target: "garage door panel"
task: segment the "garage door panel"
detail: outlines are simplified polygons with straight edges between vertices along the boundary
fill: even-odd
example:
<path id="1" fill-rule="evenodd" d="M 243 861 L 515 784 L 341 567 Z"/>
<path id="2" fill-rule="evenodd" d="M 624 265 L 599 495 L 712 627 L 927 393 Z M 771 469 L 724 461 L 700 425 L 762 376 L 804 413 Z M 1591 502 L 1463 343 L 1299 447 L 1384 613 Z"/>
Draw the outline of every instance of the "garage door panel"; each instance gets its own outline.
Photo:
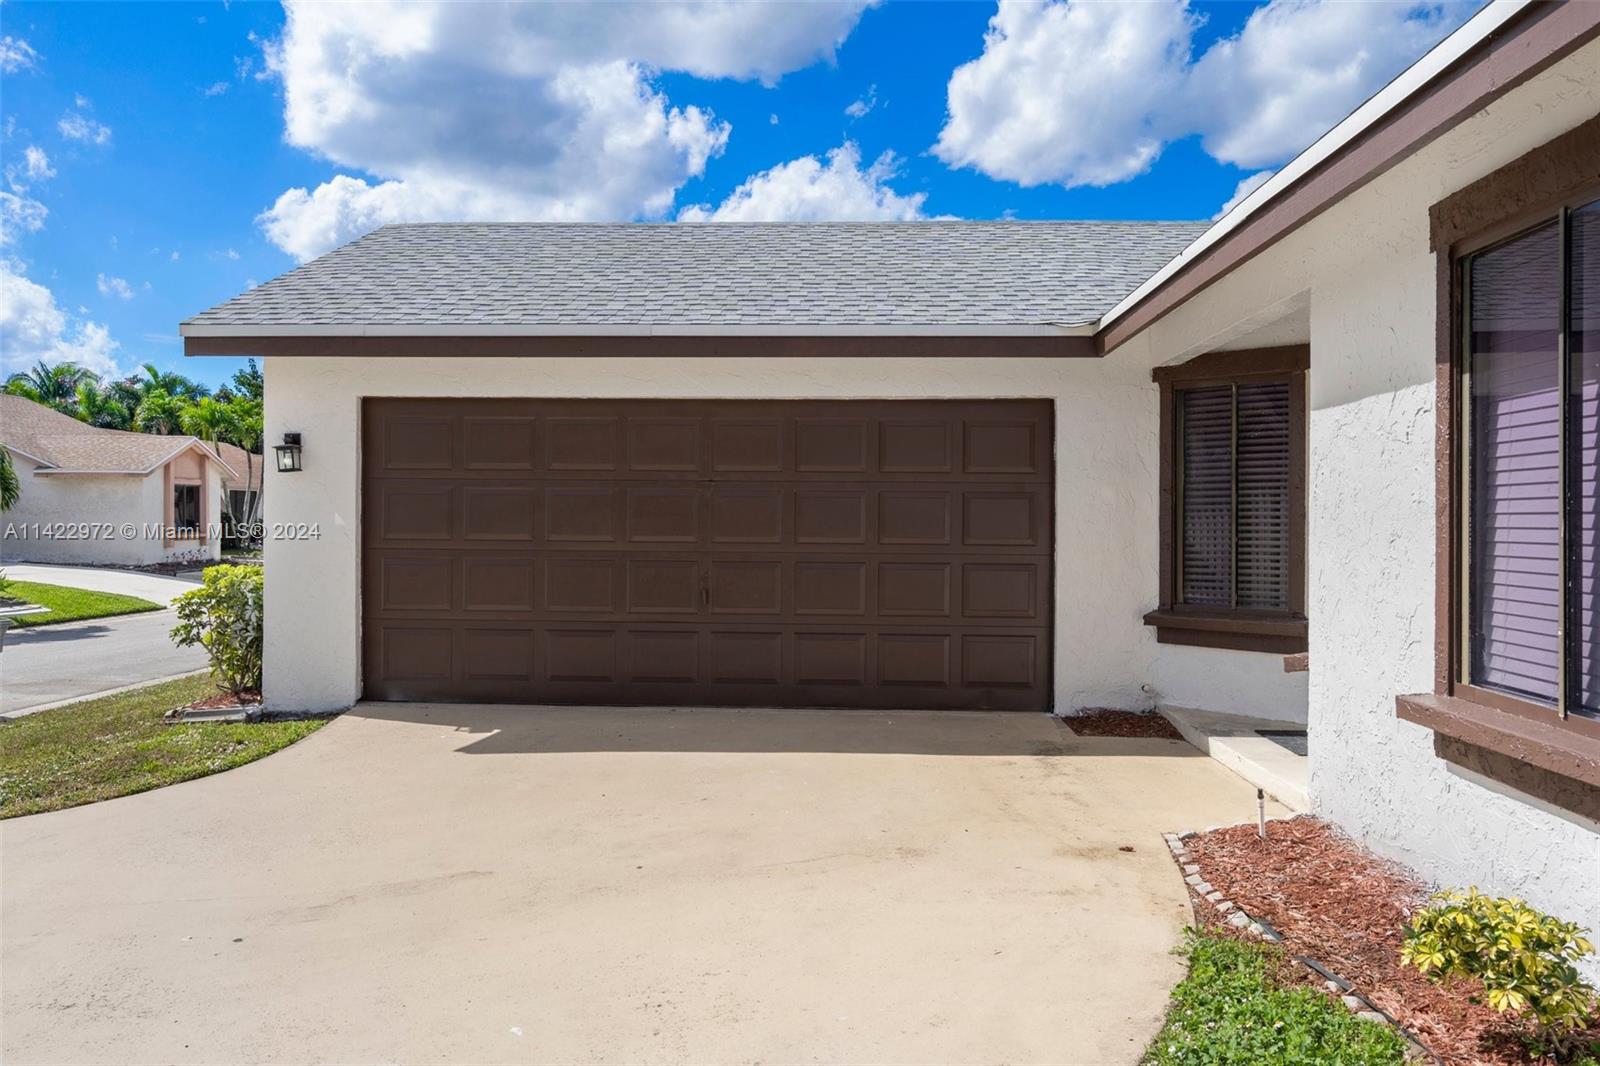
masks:
<path id="1" fill-rule="evenodd" d="M 785 422 L 779 418 L 756 419 L 712 419 L 712 473 L 783 473 L 787 456 Z"/>
<path id="2" fill-rule="evenodd" d="M 450 484 L 412 481 L 385 482 L 379 487 L 378 512 L 380 531 L 383 540 L 387 542 L 428 541 L 448 541 L 454 538 L 456 526 L 455 517 L 456 488 Z"/>
<path id="3" fill-rule="evenodd" d="M 907 419 L 885 418 L 879 423 L 879 472 L 889 474 L 949 474 L 953 472 L 954 438 L 951 422 L 946 419 Z"/>
<path id="4" fill-rule="evenodd" d="M 640 472 L 664 472 L 695 473 L 700 472 L 703 429 L 702 420 L 695 418 L 666 418 L 636 417 L 627 419 L 628 455 L 629 470 Z"/>
<path id="5" fill-rule="evenodd" d="M 524 702 L 1041 709 L 1048 706 L 1052 520 L 1051 429 L 1048 403 L 1022 401 L 928 402 L 369 400 L 364 420 L 364 689 L 370 698 Z"/>
<path id="6" fill-rule="evenodd" d="M 611 543 L 617 541 L 622 523 L 619 515 L 621 495 L 617 488 L 606 486 L 552 485 L 545 489 L 544 498 L 546 519 L 545 536 L 551 542 Z"/>
<path id="7" fill-rule="evenodd" d="M 659 614 L 692 615 L 700 612 L 702 595 L 702 565 L 697 558 L 665 558 L 626 560 L 627 584 L 627 611 L 632 614 Z"/>
<path id="8" fill-rule="evenodd" d="M 529 557 L 483 556 L 468 556 L 460 560 L 463 610 L 467 612 L 505 612 L 526 613 L 536 610 L 537 568 L 535 560 Z"/>
<path id="9" fill-rule="evenodd" d="M 613 416 L 563 416 L 546 418 L 545 425 L 548 469 L 552 471 L 572 471 L 591 472 L 614 471 L 619 470 L 620 439 L 620 420 Z"/>
<path id="10" fill-rule="evenodd" d="M 468 416 L 461 418 L 463 449 L 463 469 L 467 471 L 484 471 L 492 473 L 519 471 L 535 471 L 538 467 L 538 442 L 535 419 L 531 417 L 505 416 Z"/>
<path id="11" fill-rule="evenodd" d="M 531 542 L 538 539 L 538 492 L 529 486 L 496 487 L 468 483 L 459 488 L 463 508 L 462 533 L 465 540 L 508 541 Z"/>
<path id="12" fill-rule="evenodd" d="M 625 490 L 627 538 L 632 543 L 699 543 L 703 494 L 694 484 L 671 487 L 632 487 Z"/>
<path id="13" fill-rule="evenodd" d="M 800 473 L 825 473 L 864 472 L 869 469 L 868 441 L 868 424 L 864 418 L 831 418 L 823 419 L 801 418 L 795 421 L 795 470 Z"/>

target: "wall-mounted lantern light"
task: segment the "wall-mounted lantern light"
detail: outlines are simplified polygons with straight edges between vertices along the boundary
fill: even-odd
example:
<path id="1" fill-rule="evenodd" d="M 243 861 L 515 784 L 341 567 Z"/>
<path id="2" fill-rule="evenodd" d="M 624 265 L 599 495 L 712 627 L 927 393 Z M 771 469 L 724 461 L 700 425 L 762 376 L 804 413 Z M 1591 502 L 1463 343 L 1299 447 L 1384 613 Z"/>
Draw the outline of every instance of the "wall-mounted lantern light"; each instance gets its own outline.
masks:
<path id="1" fill-rule="evenodd" d="M 275 447 L 277 470 L 282 473 L 293 472 L 302 470 L 301 459 L 301 434 L 297 432 L 284 434 L 282 444 Z"/>

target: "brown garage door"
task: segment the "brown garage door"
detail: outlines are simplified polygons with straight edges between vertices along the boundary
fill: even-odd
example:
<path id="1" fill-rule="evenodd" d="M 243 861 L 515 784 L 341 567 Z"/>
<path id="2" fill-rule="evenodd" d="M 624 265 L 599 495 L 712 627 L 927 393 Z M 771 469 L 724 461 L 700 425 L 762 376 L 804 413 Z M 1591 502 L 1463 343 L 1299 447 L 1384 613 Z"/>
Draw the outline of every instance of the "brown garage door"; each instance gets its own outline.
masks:
<path id="1" fill-rule="evenodd" d="M 364 409 L 364 679 L 367 698 L 541 703 L 1047 709 L 1050 665 L 1053 423 L 1049 402 L 805 402 L 374 399 Z"/>

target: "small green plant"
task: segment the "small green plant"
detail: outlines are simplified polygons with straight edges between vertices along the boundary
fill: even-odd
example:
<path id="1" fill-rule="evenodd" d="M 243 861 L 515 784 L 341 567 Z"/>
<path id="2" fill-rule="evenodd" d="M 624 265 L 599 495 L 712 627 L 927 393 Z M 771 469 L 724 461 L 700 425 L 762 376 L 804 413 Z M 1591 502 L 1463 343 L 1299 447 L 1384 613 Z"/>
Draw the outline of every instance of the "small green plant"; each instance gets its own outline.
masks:
<path id="1" fill-rule="evenodd" d="M 1167 1019 L 1141 1061 L 1149 1066 L 1403 1066 L 1405 1045 L 1401 1037 L 1387 1026 L 1355 1017 L 1338 1001 L 1309 987 L 1286 985 L 1277 976 L 1283 955 L 1278 949 L 1190 930 L 1181 951 L 1189 961 L 1189 974 L 1173 991 Z"/>
<path id="2" fill-rule="evenodd" d="M 4 601 L 12 598 L 10 594 L 15 582 L 7 577 L 4 571 L 0 571 L 0 601 Z"/>
<path id="3" fill-rule="evenodd" d="M 262 570 L 259 566 L 222 565 L 206 568 L 202 587 L 180 595 L 174 602 L 179 620 L 170 633 L 175 645 L 204 647 L 210 658 L 212 672 L 221 687 L 234 694 L 259 691 L 262 677 L 264 584 Z"/>
<path id="4" fill-rule="evenodd" d="M 1580 1050 L 1579 1036 L 1597 1005 L 1596 989 L 1581 979 L 1576 963 L 1595 950 L 1577 925 L 1541 913 L 1519 899 L 1489 897 L 1470 887 L 1466 892 L 1446 891 L 1433 896 L 1428 907 L 1416 913 L 1407 929 L 1400 960 L 1437 981 L 1457 975 L 1481 980 L 1488 1006 L 1530 1024 L 1527 1042 L 1532 1051 L 1564 1058 Z"/>

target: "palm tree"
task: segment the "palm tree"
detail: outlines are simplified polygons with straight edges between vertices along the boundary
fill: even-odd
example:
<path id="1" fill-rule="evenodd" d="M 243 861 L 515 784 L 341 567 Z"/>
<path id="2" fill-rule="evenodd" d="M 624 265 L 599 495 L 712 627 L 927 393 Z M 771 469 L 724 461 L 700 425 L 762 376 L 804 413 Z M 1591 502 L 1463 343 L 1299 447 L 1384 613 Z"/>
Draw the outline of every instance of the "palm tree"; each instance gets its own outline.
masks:
<path id="1" fill-rule="evenodd" d="M 141 365 L 146 374 L 146 379 L 141 383 L 146 392 L 153 390 L 167 393 L 175 398 L 186 401 L 193 401 L 206 395 L 207 391 L 204 386 L 180 374 L 160 371 L 153 363 L 146 363 Z"/>
<path id="2" fill-rule="evenodd" d="M 86 381 L 78 384 L 75 415 L 79 420 L 100 428 L 127 430 L 131 424 L 130 412 L 114 395 L 111 390 Z"/>
<path id="3" fill-rule="evenodd" d="M 216 441 L 230 437 L 233 426 L 233 414 L 229 406 L 219 403 L 212 397 L 206 396 L 184 407 L 179 416 L 179 422 L 183 431 L 212 445 L 212 451 L 220 457 L 220 451 Z"/>
<path id="4" fill-rule="evenodd" d="M 97 383 L 98 376 L 73 362 L 67 362 L 51 365 L 40 360 L 32 370 L 12 374 L 6 381 L 6 392 L 22 396 L 60 411 L 71 413 L 77 397 L 78 386 L 84 382 Z"/>
<path id="5" fill-rule="evenodd" d="M 258 521 L 261 511 L 261 489 L 251 492 L 248 487 L 255 481 L 254 463 L 264 438 L 264 415 L 262 402 L 258 399 L 253 400 L 237 394 L 228 406 L 230 412 L 232 442 L 244 450 L 246 466 L 245 475 L 247 516 L 233 515 L 236 523 L 243 522 L 252 526 Z"/>
<path id="6" fill-rule="evenodd" d="M 139 431 L 148 433 L 173 434 L 181 431 L 184 402 L 163 391 L 151 389 L 140 402 L 134 414 L 134 423 Z"/>
<path id="7" fill-rule="evenodd" d="M 10 510 L 17 502 L 20 496 L 20 483 L 9 452 L 0 447 L 0 511 Z"/>
<path id="8" fill-rule="evenodd" d="M 103 386 L 109 396 L 123 406 L 131 415 L 138 407 L 144 397 L 144 389 L 139 378 L 130 376 L 107 383 Z"/>

